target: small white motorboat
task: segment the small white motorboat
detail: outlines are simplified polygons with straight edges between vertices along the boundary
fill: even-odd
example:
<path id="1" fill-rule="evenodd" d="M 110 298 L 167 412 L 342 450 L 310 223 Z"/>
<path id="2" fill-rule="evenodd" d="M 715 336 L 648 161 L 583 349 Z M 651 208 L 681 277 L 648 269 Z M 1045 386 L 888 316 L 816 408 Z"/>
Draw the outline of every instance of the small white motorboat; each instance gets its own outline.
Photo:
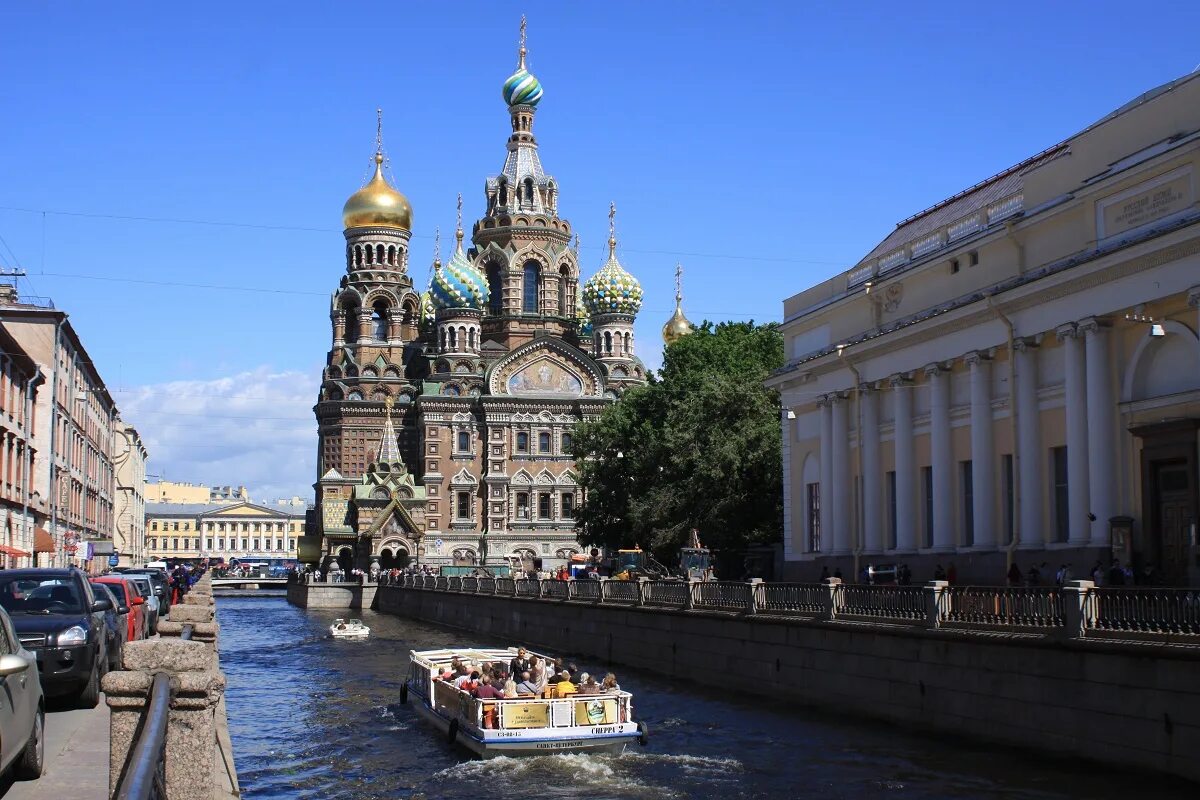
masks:
<path id="1" fill-rule="evenodd" d="M 334 620 L 330 627 L 330 633 L 335 638 L 365 638 L 369 636 L 370 632 L 370 628 L 357 619 L 350 619 L 348 620 L 339 618 Z"/>
<path id="2" fill-rule="evenodd" d="M 647 743 L 646 725 L 632 720 L 632 694 L 622 691 L 600 694 L 577 694 L 562 698 L 521 697 L 508 699 L 482 700 L 439 678 L 455 655 L 474 664 L 499 661 L 506 663 L 516 654 L 516 648 L 502 649 L 462 647 L 452 649 L 411 651 L 409 679 L 401 688 L 401 701 L 405 703 L 411 694 L 417 711 L 446 736 L 449 743 L 463 747 L 481 758 L 565 753 L 620 754 L 630 742 Z"/>

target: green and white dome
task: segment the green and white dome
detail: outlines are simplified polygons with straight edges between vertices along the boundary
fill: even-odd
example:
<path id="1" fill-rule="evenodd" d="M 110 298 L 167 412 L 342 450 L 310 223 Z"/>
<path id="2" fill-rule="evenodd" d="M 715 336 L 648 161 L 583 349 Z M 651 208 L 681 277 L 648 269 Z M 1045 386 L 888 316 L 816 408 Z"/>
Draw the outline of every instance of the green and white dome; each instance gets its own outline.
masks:
<path id="1" fill-rule="evenodd" d="M 602 314 L 615 313 L 636 315 L 640 308 L 643 297 L 643 291 L 639 282 L 621 266 L 615 255 L 615 240 L 610 238 L 610 251 L 609 258 L 599 271 L 586 282 L 583 288 L 583 302 L 591 317 Z"/>

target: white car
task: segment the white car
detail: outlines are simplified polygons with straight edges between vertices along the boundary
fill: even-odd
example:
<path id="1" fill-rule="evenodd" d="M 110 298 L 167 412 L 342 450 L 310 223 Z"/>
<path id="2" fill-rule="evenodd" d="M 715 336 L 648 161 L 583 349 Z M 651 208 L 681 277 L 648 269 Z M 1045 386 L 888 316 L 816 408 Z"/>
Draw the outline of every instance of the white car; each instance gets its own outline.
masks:
<path id="1" fill-rule="evenodd" d="M 44 761 L 44 728 L 45 718 L 43 694 L 35 655 L 24 648 L 17 637 L 7 612 L 0 606 L 0 775 L 12 767 L 16 778 L 26 780 L 38 778 L 42 774 Z"/>

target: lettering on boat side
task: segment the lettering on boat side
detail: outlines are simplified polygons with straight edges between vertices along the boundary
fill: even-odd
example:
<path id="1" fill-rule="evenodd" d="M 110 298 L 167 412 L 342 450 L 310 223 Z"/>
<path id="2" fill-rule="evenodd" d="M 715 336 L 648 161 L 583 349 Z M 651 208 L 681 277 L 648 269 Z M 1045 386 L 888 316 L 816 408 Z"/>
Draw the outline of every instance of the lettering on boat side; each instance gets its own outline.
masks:
<path id="1" fill-rule="evenodd" d="M 579 747 L 583 746 L 585 742 L 581 741 L 546 742 L 536 744 L 536 749 L 559 749 Z"/>
<path id="2" fill-rule="evenodd" d="M 591 735 L 597 735 L 608 734 L 617 732 L 617 726 L 607 726 L 605 727 L 596 727 L 591 729 Z"/>

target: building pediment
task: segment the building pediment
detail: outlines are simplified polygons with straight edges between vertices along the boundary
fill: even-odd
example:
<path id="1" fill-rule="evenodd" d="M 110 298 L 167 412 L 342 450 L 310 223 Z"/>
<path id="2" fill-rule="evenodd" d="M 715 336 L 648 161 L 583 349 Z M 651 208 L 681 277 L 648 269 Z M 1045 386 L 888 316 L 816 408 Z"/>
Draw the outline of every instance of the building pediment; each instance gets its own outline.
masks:
<path id="1" fill-rule="evenodd" d="M 543 338 L 534 340 L 514 350 L 490 369 L 487 377 L 490 394 L 540 398 L 603 397 L 605 385 L 603 373 L 592 359 L 581 351 L 558 339 Z"/>
<path id="2" fill-rule="evenodd" d="M 206 512 L 200 516 L 207 517 L 229 517 L 280 516 L 279 512 L 250 503 L 239 503 L 231 505 L 222 506 L 210 512 Z"/>

